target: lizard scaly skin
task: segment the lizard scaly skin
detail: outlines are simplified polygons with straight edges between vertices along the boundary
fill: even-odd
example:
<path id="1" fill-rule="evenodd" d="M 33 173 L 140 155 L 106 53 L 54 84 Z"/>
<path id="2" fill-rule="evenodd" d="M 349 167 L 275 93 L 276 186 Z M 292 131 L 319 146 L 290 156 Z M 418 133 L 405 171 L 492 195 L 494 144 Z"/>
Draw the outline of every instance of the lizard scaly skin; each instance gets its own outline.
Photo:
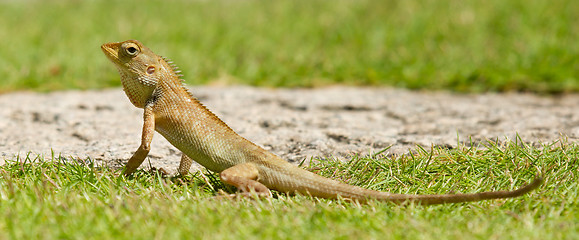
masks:
<path id="1" fill-rule="evenodd" d="M 136 40 L 129 40 L 124 42 L 103 44 L 101 48 L 109 60 L 113 62 L 119 72 L 124 91 L 133 105 L 144 110 L 144 123 L 142 133 L 141 145 L 129 160 L 124 171 L 124 175 L 130 175 L 139 167 L 148 154 L 154 131 L 158 132 L 183 153 L 178 171 L 182 175 L 187 174 L 192 163 L 193 159 L 211 171 L 218 172 L 222 181 L 236 187 L 246 194 L 253 193 L 264 196 L 271 196 L 270 189 L 288 193 L 296 193 L 325 198 L 344 198 L 362 202 L 373 199 L 398 203 L 409 201 L 415 201 L 421 204 L 436 204 L 475 201 L 489 199 L 515 197 L 526 193 L 540 186 L 542 179 L 539 177 L 530 184 L 513 191 L 502 191 L 467 194 L 421 195 L 394 194 L 366 189 L 346 184 L 317 175 L 293 165 L 240 136 L 229 127 L 191 95 L 182 83 L 180 73 L 171 62 L 157 55 Z"/>

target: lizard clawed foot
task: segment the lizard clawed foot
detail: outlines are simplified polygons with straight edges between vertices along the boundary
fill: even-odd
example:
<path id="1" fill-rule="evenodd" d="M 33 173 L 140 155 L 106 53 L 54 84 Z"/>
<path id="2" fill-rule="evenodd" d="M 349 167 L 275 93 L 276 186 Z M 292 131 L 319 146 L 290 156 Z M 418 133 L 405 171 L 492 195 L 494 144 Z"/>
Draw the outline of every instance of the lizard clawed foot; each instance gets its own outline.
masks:
<path id="1" fill-rule="evenodd" d="M 156 168 L 154 167 L 149 170 L 150 175 L 151 174 L 158 174 L 162 177 L 166 177 L 169 176 L 169 172 L 167 171 L 163 168 Z"/>
<path id="2" fill-rule="evenodd" d="M 223 182 L 236 187 L 242 192 L 234 195 L 249 197 L 257 196 L 258 197 L 270 197 L 272 196 L 271 192 L 268 187 L 261 183 L 257 181 L 259 174 L 258 168 L 254 164 L 249 163 L 239 164 L 225 170 L 220 173 L 220 178 Z"/>

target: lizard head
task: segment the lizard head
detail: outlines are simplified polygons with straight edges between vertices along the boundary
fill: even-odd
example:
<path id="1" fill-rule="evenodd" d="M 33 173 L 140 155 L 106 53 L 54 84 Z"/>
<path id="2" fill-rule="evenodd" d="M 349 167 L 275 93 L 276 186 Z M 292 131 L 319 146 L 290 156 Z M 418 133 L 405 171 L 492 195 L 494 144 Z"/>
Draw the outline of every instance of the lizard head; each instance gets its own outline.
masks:
<path id="1" fill-rule="evenodd" d="M 115 65 L 119 72 L 124 91 L 130 100 L 132 104 L 139 108 L 143 108 L 152 95 L 158 83 L 164 78 L 163 74 L 173 73 L 172 69 L 170 69 L 170 65 L 161 57 L 157 55 L 136 40 L 127 40 L 127 41 L 115 43 L 105 43 L 100 47 L 109 60 Z"/>

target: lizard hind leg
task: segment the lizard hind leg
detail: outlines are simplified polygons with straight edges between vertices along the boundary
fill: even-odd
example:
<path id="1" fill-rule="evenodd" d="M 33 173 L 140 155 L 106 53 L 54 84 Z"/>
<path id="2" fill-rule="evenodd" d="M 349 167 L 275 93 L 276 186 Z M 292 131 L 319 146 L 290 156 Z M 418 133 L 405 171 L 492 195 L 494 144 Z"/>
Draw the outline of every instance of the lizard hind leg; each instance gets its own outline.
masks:
<path id="1" fill-rule="evenodd" d="M 257 167 L 253 164 L 249 163 L 242 164 L 236 165 L 225 170 L 220 173 L 220 179 L 224 182 L 237 188 L 242 192 L 241 195 L 244 196 L 252 196 L 256 195 L 259 197 L 271 197 L 272 195 L 269 189 L 263 184 L 256 181 L 259 175 L 259 171 Z"/>

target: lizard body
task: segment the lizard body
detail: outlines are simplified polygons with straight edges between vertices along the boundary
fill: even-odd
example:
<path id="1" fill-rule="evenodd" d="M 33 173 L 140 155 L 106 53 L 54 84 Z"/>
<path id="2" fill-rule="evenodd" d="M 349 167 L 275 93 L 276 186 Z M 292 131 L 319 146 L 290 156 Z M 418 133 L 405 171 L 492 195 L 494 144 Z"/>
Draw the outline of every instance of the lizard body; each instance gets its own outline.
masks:
<path id="1" fill-rule="evenodd" d="M 124 42 L 103 44 L 101 48 L 109 60 L 114 63 L 119 72 L 124 91 L 134 106 L 144 109 L 144 123 L 142 133 L 141 145 L 127 163 L 124 174 L 129 175 L 139 167 L 148 154 L 154 131 L 158 132 L 183 153 L 178 171 L 182 175 L 187 174 L 191 165 L 194 160 L 208 169 L 219 173 L 222 181 L 236 187 L 244 193 L 256 193 L 263 196 L 271 196 L 270 189 L 288 193 L 296 193 L 325 198 L 336 198 L 341 197 L 362 202 L 372 199 L 402 203 L 408 201 L 416 201 L 422 204 L 435 204 L 474 201 L 489 199 L 515 197 L 526 193 L 540 186 L 542 179 L 539 177 L 530 184 L 513 191 L 502 191 L 465 194 L 422 195 L 396 194 L 371 190 L 346 184 L 320 176 L 295 166 L 240 136 L 192 96 L 182 83 L 180 72 L 170 61 L 157 55 L 136 40 L 129 40 Z"/>

